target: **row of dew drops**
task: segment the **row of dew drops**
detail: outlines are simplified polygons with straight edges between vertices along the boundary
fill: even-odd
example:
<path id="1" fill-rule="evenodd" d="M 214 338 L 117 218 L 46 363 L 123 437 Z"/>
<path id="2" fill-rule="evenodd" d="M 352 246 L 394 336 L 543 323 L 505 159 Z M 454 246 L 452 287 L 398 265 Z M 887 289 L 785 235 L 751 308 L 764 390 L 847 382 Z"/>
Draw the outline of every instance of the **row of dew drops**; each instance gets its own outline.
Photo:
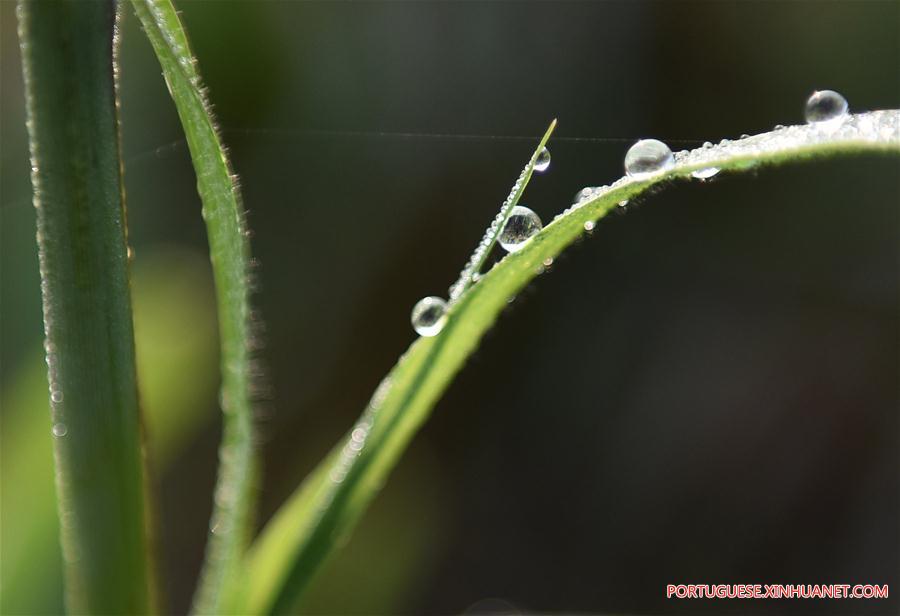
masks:
<path id="1" fill-rule="evenodd" d="M 624 168 L 626 175 L 634 179 L 641 180 L 669 170 L 675 166 L 675 158 L 670 148 L 664 142 L 654 139 L 644 139 L 638 141 L 628 149 L 624 159 Z M 543 223 L 535 212 L 525 206 L 515 205 L 497 239 L 501 247 L 508 252 L 515 252 L 523 248 L 532 237 L 542 230 Z M 848 113 L 848 103 L 842 95 L 832 90 L 815 91 L 807 100 L 804 113 L 807 124 L 839 123 Z M 411 314 L 411 326 L 420 336 L 429 337 L 437 335 L 445 325 L 448 303 L 441 297 L 427 296 L 416 303 Z M 551 158 L 549 151 L 545 146 L 536 157 L 533 169 L 537 172 L 543 172 L 549 169 Z M 720 171 L 717 167 L 709 167 L 691 172 L 692 177 L 702 180 L 710 179 Z M 587 186 L 575 196 L 575 202 L 579 203 L 592 197 L 595 189 Z M 590 221 L 584 224 L 587 231 L 594 229 L 594 222 Z M 705 142 L 703 148 L 713 147 L 710 142 Z M 618 204 L 624 206 L 627 200 Z M 475 280 L 480 276 L 476 272 Z"/>

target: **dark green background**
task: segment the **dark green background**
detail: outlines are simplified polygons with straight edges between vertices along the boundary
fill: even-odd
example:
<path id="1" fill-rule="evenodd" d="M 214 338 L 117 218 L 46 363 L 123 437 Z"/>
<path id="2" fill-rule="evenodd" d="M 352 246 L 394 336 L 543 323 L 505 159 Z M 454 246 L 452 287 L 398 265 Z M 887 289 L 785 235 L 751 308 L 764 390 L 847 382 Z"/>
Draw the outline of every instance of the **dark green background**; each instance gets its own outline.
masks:
<path id="1" fill-rule="evenodd" d="M 329 566 L 306 605 L 308 613 L 452 613 L 504 604 L 539 612 L 752 612 L 897 613 L 899 602 L 672 602 L 663 596 L 667 583 L 887 583 L 900 592 L 900 379 L 898 158 L 864 156 L 674 186 L 602 222 L 513 303 L 447 394 L 348 547 Z M 560 119 L 550 172 L 534 179 L 523 200 L 547 222 L 582 186 L 608 183 L 620 175 L 623 154 L 633 139 L 655 136 L 679 148 L 802 121 L 803 99 L 817 87 L 842 91 L 853 110 L 900 107 L 900 4 L 888 1 L 720 2 L 181 2 L 180 7 L 242 185 L 259 266 L 257 303 L 266 325 L 267 402 L 260 409 L 266 472 L 260 520 L 264 521 L 362 410 L 372 390 L 413 338 L 408 311 L 420 296 L 445 293 L 551 118 Z M 121 93 L 129 224 L 137 269 L 164 261 L 162 279 L 183 280 L 156 309 L 163 323 L 200 310 L 196 323 L 211 322 L 204 235 L 189 157 L 157 64 L 132 14 L 123 30 Z M 0 362 L 4 395 L 40 368 L 40 300 L 13 3 L 1 3 L 2 122 Z M 197 422 L 158 473 L 164 561 L 172 610 L 185 611 L 200 561 L 210 505 L 218 430 L 214 387 L 198 388 Z M 5 401 L 3 444 L 22 442 L 8 418 L 24 414 L 47 420 L 33 449 L 50 449 L 46 407 L 17 408 Z M 52 613 L 59 604 L 58 570 L 49 563 L 28 608 Z M 208 377 L 217 359 L 209 352 L 186 368 L 180 391 Z M 11 496 L 10 461 L 4 457 L 3 513 L 32 506 Z M 396 132 L 484 136 L 480 138 L 390 136 Z"/>

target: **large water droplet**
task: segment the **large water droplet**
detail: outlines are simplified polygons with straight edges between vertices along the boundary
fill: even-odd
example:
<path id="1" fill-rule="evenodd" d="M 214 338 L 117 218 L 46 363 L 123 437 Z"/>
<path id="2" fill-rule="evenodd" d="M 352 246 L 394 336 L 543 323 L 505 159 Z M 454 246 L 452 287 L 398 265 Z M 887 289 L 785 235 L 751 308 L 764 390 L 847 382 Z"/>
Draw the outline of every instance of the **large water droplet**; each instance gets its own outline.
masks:
<path id="1" fill-rule="evenodd" d="M 710 167 L 701 169 L 691 172 L 691 176 L 696 179 L 705 180 L 709 179 L 719 173 L 720 169 L 717 167 Z"/>
<path id="2" fill-rule="evenodd" d="M 831 90 L 821 90 L 813 93 L 806 102 L 805 111 L 805 118 L 808 123 L 821 123 L 839 119 L 848 114 L 848 104 L 845 98 L 840 94 Z"/>
<path id="3" fill-rule="evenodd" d="M 536 157 L 535 163 L 533 169 L 537 172 L 544 172 L 549 168 L 551 160 L 551 156 L 549 150 L 545 147 L 543 147 Z"/>
<path id="4" fill-rule="evenodd" d="M 527 241 L 542 229 L 542 222 L 535 212 L 525 206 L 515 206 L 498 238 L 500 245 L 509 252 L 515 252 L 521 249 Z"/>
<path id="5" fill-rule="evenodd" d="M 673 154 L 669 147 L 663 142 L 653 139 L 645 139 L 637 142 L 629 149 L 625 157 L 624 167 L 627 175 L 636 179 L 644 179 L 673 167 L 675 162 Z"/>
<path id="6" fill-rule="evenodd" d="M 424 298 L 417 302 L 412 311 L 411 316 L 411 323 L 414 329 L 420 336 L 429 337 L 437 335 L 444 326 L 446 319 L 447 303 L 441 298 L 433 296 L 429 296 Z"/>
<path id="7" fill-rule="evenodd" d="M 52 425 L 52 436 L 59 438 L 66 436 L 67 432 L 67 426 L 63 423 L 59 422 Z"/>

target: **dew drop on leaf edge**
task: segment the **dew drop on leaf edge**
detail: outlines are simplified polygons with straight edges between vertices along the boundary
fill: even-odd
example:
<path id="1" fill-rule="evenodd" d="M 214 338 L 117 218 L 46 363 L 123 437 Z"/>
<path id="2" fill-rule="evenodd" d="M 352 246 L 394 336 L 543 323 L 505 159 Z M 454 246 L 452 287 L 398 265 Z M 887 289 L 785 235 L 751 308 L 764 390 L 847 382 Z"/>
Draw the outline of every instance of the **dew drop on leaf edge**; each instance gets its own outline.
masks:
<path id="1" fill-rule="evenodd" d="M 584 188 L 583 188 L 577 192 L 573 199 L 573 204 L 580 203 L 592 197 L 594 191 L 594 187 L 589 186 Z"/>
<path id="2" fill-rule="evenodd" d="M 705 180 L 709 179 L 713 177 L 721 170 L 717 167 L 706 167 L 708 168 L 699 169 L 691 172 L 691 176 L 696 179 Z"/>
<path id="3" fill-rule="evenodd" d="M 822 90 L 813 92 L 806 102 L 804 113 L 807 123 L 813 124 L 817 124 L 839 119 L 848 114 L 848 104 L 845 98 L 840 94 L 831 90 Z"/>
<path id="4" fill-rule="evenodd" d="M 498 238 L 501 247 L 509 252 L 515 252 L 521 249 L 530 238 L 542 230 L 543 225 L 536 213 L 524 206 L 514 206 L 506 223 Z"/>
<path id="5" fill-rule="evenodd" d="M 416 333 L 424 337 L 431 337 L 437 335 L 443 327 L 446 321 L 447 303 L 442 298 L 434 296 L 428 296 L 416 303 L 411 314 L 411 324 Z"/>
<path id="6" fill-rule="evenodd" d="M 644 179 L 672 168 L 675 162 L 671 149 L 664 143 L 655 139 L 643 139 L 631 146 L 625 156 L 624 165 L 626 174 L 635 179 Z"/>
<path id="7" fill-rule="evenodd" d="M 551 156 L 549 150 L 545 147 L 543 147 L 538 154 L 535 160 L 534 166 L 533 170 L 540 173 L 545 171 L 549 168 L 551 160 Z"/>

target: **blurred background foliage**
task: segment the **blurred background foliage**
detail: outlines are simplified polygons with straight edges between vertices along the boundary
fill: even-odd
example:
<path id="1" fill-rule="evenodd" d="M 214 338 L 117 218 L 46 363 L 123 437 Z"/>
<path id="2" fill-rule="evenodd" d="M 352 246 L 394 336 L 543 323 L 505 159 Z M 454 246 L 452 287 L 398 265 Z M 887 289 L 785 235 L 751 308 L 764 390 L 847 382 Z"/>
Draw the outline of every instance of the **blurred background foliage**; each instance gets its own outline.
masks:
<path id="1" fill-rule="evenodd" d="M 898 160 L 867 156 L 676 187 L 606 220 L 515 302 L 448 393 L 348 545 L 325 569 L 304 609 L 317 614 L 477 612 L 499 604 L 540 611 L 626 612 L 807 610 L 810 604 L 667 603 L 666 583 L 887 583 L 900 589 L 900 513 Z M 445 293 L 548 121 L 560 117 L 551 172 L 534 180 L 523 200 L 547 221 L 582 187 L 616 179 L 629 141 L 652 135 L 680 148 L 800 121 L 803 99 L 816 87 L 840 90 L 855 110 L 900 107 L 900 4 L 893 2 L 612 1 L 597 2 L 181 2 L 183 16 L 241 181 L 260 268 L 257 304 L 266 326 L 269 397 L 260 407 L 264 477 L 261 524 L 360 412 L 376 384 L 412 339 L 408 311 L 422 295 Z M 205 541 L 218 442 L 216 325 L 205 239 L 189 156 L 157 63 L 131 14 L 123 31 L 121 97 L 139 370 L 158 505 L 166 594 L 172 613 L 186 612 Z M 5 613 L 59 613 L 61 593 L 36 251 L 13 2 L 0 2 L 0 160 L 0 333 L 1 611 Z M 898 599 L 854 605 L 858 613 L 897 613 Z M 484 138 L 398 137 L 395 133 L 480 135 Z M 834 601 L 824 611 L 848 609 Z"/>

